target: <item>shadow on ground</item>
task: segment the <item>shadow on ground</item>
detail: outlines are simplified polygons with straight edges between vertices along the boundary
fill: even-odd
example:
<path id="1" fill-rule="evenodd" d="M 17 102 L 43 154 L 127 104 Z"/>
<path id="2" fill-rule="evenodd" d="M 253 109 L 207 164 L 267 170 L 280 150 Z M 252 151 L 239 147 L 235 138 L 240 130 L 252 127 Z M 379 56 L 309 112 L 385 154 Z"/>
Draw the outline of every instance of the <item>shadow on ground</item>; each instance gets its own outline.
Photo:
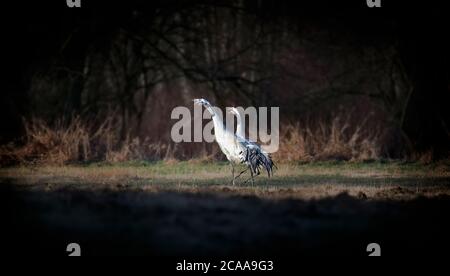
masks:
<path id="1" fill-rule="evenodd" d="M 447 224 L 450 201 L 450 196 L 438 196 L 431 198 L 419 197 L 408 201 L 376 200 L 354 197 L 342 193 L 334 197 L 317 200 L 296 200 L 292 199 L 270 200 L 251 196 L 172 192 L 149 193 L 140 191 L 116 191 L 110 190 L 88 191 L 65 189 L 45 191 L 16 190 L 15 186 L 0 182 L 3 218 L 8 222 L 3 225 L 3 251 L 12 254 L 66 255 L 67 243 L 76 242 L 81 245 L 83 255 L 164 255 L 209 256 L 329 255 L 367 255 L 366 245 L 374 241 L 381 245 L 383 255 L 427 255 L 440 254 L 450 245 L 449 228 Z"/>

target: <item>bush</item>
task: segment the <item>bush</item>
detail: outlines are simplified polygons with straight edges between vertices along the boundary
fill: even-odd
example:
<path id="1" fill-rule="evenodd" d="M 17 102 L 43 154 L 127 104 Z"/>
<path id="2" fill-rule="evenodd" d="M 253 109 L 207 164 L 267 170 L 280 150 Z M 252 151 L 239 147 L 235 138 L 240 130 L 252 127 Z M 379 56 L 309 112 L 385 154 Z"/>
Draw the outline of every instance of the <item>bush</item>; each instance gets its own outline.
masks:
<path id="1" fill-rule="evenodd" d="M 374 159 L 378 159 L 381 157 L 380 144 L 380 132 L 376 130 L 367 131 L 366 120 L 362 121 L 356 124 L 350 124 L 350 117 L 335 116 L 329 123 L 324 120 L 317 122 L 313 125 L 296 123 L 283 128 L 280 134 L 280 146 L 279 151 L 274 154 L 274 158 L 279 160 L 294 161 L 335 160 L 350 160 L 358 161 Z"/>
<path id="2" fill-rule="evenodd" d="M 59 120 L 52 126 L 40 119 L 33 119 L 24 122 L 25 128 L 25 137 L 23 137 L 22 145 L 11 143 L 0 148 L 0 162 L 2 165 L 21 164 L 38 164 L 61 165 L 69 163 L 93 161 L 100 161 L 117 162 L 140 159 L 162 159 L 166 157 L 171 157 L 171 147 L 163 144 L 152 144 L 147 141 L 140 141 L 139 137 L 131 138 L 129 134 L 122 142 L 118 130 L 117 123 L 110 116 L 99 125 L 87 121 L 83 121 L 80 117 L 74 117 L 69 120 Z"/>

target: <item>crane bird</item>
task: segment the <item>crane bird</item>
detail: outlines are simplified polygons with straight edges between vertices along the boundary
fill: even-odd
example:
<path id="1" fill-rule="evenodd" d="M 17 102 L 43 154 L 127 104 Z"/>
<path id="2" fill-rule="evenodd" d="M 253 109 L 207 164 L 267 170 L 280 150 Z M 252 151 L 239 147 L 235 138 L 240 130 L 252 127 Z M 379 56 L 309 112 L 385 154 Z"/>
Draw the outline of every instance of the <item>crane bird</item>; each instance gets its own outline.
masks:
<path id="1" fill-rule="evenodd" d="M 254 171 L 258 176 L 260 172 L 260 167 L 267 169 L 268 177 L 270 177 L 273 172 L 273 167 L 277 168 L 276 167 L 269 154 L 260 147 L 259 145 L 252 141 L 245 139 L 245 130 L 242 122 L 242 118 L 237 108 L 231 107 L 226 110 L 237 117 L 236 135 L 238 138 L 246 143 L 247 151 L 250 159 L 255 158 L 260 158 L 258 166 L 254 167 Z M 250 162 L 251 165 L 255 162 Z"/>
<path id="2" fill-rule="evenodd" d="M 222 120 L 215 111 L 210 103 L 204 99 L 193 99 L 194 103 L 205 107 L 211 115 L 212 117 L 214 127 L 215 139 L 221 150 L 225 155 L 232 167 L 232 182 L 235 186 L 235 179 L 247 170 L 250 169 L 252 185 L 254 182 L 254 175 L 259 175 L 261 169 L 265 169 L 267 171 L 269 178 L 272 174 L 272 171 L 274 164 L 269 155 L 261 149 L 261 147 L 255 143 L 245 139 L 242 134 L 243 132 L 239 115 L 238 120 L 239 131 L 241 135 L 237 135 L 227 129 L 224 125 Z M 235 164 L 240 164 L 243 163 L 247 165 L 247 169 L 243 171 L 237 176 L 235 178 Z"/>

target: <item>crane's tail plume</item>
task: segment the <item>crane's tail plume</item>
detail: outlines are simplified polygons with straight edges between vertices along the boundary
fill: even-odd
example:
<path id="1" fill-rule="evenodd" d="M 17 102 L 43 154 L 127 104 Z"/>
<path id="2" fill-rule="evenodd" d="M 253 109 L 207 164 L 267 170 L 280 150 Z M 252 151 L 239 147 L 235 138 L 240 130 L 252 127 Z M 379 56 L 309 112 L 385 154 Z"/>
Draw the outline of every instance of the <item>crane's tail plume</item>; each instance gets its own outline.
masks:
<path id="1" fill-rule="evenodd" d="M 252 172 L 258 175 L 260 174 L 260 170 L 266 170 L 269 177 L 273 176 L 273 168 L 276 167 L 273 161 L 270 156 L 270 155 L 263 151 L 258 147 L 248 147 L 247 149 L 246 156 L 246 160 Z"/>

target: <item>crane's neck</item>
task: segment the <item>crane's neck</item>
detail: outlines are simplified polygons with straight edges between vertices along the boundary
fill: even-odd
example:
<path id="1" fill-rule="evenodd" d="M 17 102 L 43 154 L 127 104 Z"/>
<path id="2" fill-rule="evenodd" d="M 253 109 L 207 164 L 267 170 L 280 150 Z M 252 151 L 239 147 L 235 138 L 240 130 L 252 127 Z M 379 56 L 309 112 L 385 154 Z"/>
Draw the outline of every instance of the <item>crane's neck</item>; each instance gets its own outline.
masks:
<path id="1" fill-rule="evenodd" d="M 214 125 L 215 136 L 221 136 L 224 134 L 225 128 L 221 118 L 219 114 L 217 114 L 211 106 L 207 106 L 206 108 L 210 113 L 212 116 L 213 123 Z"/>
<path id="2" fill-rule="evenodd" d="M 236 129 L 237 135 L 242 137 L 243 139 L 245 135 L 243 127 L 242 120 L 241 116 L 239 112 L 237 112 L 235 113 L 237 120 L 237 125 Z"/>

